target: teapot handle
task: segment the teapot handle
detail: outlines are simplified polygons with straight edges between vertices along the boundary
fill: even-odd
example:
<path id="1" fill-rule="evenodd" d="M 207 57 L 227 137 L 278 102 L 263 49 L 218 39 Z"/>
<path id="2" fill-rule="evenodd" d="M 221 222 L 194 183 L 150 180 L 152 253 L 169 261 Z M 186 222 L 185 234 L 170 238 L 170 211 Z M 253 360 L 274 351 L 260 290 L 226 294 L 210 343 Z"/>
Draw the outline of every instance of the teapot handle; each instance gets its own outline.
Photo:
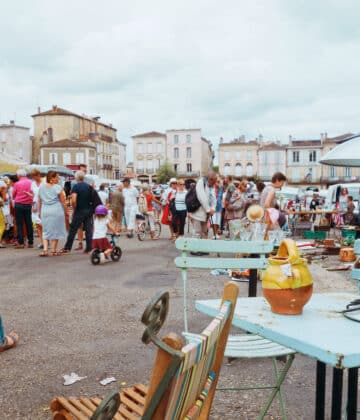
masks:
<path id="1" fill-rule="evenodd" d="M 291 239 L 288 238 L 281 241 L 277 254 L 278 259 L 279 258 L 287 258 L 289 263 L 291 264 L 296 262 L 300 257 L 298 249 L 295 242 Z"/>

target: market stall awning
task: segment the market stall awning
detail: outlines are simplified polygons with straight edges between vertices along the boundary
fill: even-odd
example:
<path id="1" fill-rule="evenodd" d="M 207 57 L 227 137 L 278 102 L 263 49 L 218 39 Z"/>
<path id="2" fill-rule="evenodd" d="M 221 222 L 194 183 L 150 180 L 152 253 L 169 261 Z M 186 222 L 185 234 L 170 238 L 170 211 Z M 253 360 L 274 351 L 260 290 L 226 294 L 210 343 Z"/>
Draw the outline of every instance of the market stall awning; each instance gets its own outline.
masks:
<path id="1" fill-rule="evenodd" d="M 322 164 L 333 166 L 354 167 L 360 167 L 360 133 L 351 138 L 328 152 L 320 161 L 321 165 Z"/>

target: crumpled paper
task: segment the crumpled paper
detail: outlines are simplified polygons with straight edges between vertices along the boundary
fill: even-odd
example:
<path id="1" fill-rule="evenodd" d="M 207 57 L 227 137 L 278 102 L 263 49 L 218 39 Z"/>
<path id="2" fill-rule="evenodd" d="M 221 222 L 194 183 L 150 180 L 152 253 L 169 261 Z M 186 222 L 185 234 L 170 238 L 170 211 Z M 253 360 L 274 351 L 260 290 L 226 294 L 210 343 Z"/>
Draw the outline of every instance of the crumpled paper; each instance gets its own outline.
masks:
<path id="1" fill-rule="evenodd" d="M 109 384 L 115 381 L 116 381 L 115 377 L 109 377 L 107 378 L 106 378 L 100 381 L 100 384 L 104 386 Z"/>
<path id="2" fill-rule="evenodd" d="M 63 375 L 64 381 L 64 385 L 66 386 L 71 385 L 88 377 L 84 376 L 86 377 L 81 377 L 76 374 L 76 373 L 73 372 L 72 371 L 70 375 Z"/>

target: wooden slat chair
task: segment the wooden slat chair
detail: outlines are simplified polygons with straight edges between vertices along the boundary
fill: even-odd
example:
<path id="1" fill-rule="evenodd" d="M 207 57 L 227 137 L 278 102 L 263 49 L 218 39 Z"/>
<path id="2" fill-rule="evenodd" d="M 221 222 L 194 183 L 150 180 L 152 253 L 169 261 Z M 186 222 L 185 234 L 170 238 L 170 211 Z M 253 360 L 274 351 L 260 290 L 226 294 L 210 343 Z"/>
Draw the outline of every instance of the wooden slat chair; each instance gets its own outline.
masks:
<path id="1" fill-rule="evenodd" d="M 176 248 L 181 250 L 181 257 L 175 258 L 175 265 L 181 269 L 183 288 L 183 298 L 185 338 L 190 337 L 188 330 L 187 309 L 188 269 L 234 269 L 238 270 L 250 269 L 250 277 L 257 283 L 257 270 L 264 270 L 268 264 L 266 255 L 274 249 L 271 241 L 233 241 L 181 238 L 176 241 Z M 272 358 L 274 368 L 275 380 L 274 385 L 268 386 L 220 388 L 218 390 L 239 390 L 262 389 L 272 389 L 271 393 L 259 416 L 260 420 L 264 417 L 276 396 L 279 395 L 280 404 L 283 418 L 286 418 L 285 402 L 282 394 L 281 387 L 286 375 L 292 364 L 295 355 L 294 351 L 255 334 L 238 334 L 229 336 L 225 352 L 225 356 L 231 360 L 237 358 L 243 359 L 266 358 Z M 201 252 L 217 254 L 231 254 L 231 257 L 196 257 L 188 256 L 188 252 Z M 278 357 L 286 357 L 286 363 L 281 371 L 278 366 Z M 251 257 L 235 258 L 239 253 Z M 255 296 L 249 289 L 249 295 Z"/>
<path id="2" fill-rule="evenodd" d="M 137 419 L 150 420 L 178 420 L 208 419 L 221 368 L 228 335 L 230 330 L 238 293 L 238 285 L 234 282 L 229 282 L 225 285 L 221 306 L 217 315 L 200 334 L 193 334 L 184 346 L 183 339 L 172 332 L 161 340 L 156 336 L 164 322 L 168 311 L 169 293 L 165 292 L 159 293 L 148 306 L 143 315 L 142 321 L 147 327 L 142 338 L 143 342 L 147 344 L 151 341 L 158 346 L 158 350 L 148 388 L 143 385 L 136 385 L 121 392 L 113 391 L 104 398 L 68 398 L 58 397 L 52 401 L 50 406 L 53 413 L 53 418 L 57 420 L 101 420 L 133 420 Z"/>

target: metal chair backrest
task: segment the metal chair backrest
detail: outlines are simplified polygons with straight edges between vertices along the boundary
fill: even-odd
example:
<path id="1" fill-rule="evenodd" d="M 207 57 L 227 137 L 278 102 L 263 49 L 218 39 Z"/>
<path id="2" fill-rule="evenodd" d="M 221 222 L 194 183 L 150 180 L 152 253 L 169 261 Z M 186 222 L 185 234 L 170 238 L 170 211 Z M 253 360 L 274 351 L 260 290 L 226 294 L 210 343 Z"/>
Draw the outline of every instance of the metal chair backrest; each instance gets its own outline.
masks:
<path id="1" fill-rule="evenodd" d="M 187 271 L 189 268 L 200 269 L 247 269 L 256 270 L 263 270 L 268 266 L 267 254 L 273 251 L 273 243 L 269 241 L 239 241 L 198 239 L 188 238 L 178 238 L 175 243 L 177 249 L 181 250 L 181 256 L 175 259 L 175 265 L 181 269 L 182 281 L 183 283 L 184 329 L 186 333 L 188 330 L 187 313 Z M 188 252 L 203 252 L 212 253 L 231 254 L 231 257 L 204 257 L 188 256 Z M 251 256 L 248 258 L 235 258 L 235 254 L 246 254 Z"/>

